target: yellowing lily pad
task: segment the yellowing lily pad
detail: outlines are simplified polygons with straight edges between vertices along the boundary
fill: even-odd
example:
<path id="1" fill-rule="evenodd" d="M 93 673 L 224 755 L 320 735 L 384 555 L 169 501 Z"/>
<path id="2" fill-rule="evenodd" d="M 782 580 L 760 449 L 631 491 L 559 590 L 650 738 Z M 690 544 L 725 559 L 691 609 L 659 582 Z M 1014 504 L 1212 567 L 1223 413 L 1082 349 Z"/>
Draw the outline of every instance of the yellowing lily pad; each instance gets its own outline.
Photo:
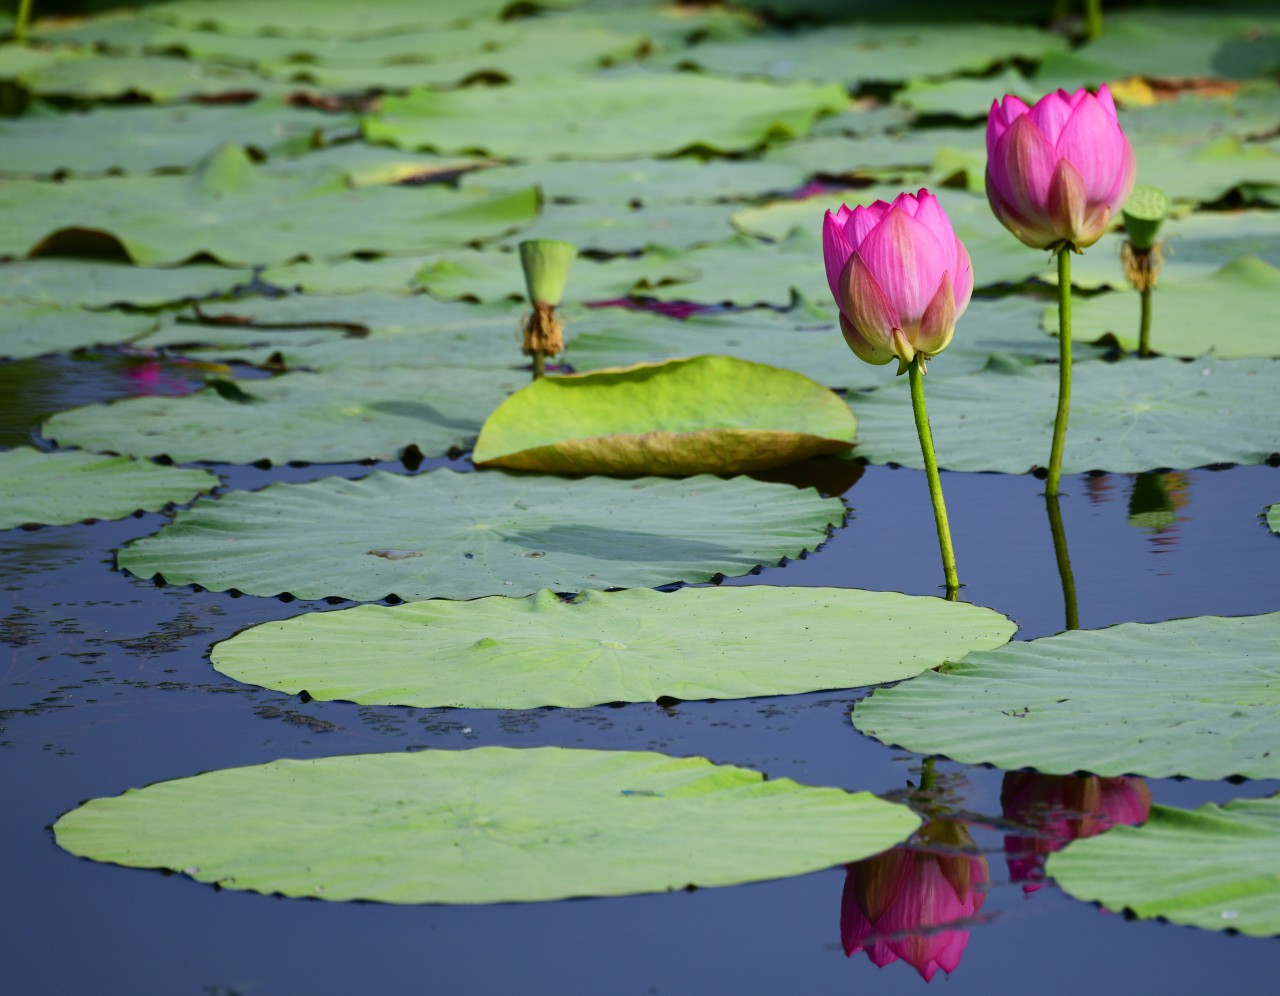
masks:
<path id="1" fill-rule="evenodd" d="M 776 467 L 809 457 L 845 451 L 852 447 L 857 425 L 846 405 L 828 389 L 801 374 L 743 360 L 713 355 L 576 375 L 544 378 L 513 394 L 487 419 L 472 456 L 477 465 L 566 473 L 652 474 L 678 476 L 701 473 L 734 474 Z"/>
<path id="2" fill-rule="evenodd" d="M 920 822 L 908 808 L 864 794 L 812 787 L 705 760 L 636 752 L 486 747 L 473 750 L 339 756 L 214 771 L 90 801 L 62 817 L 55 826 L 56 841 L 73 854 L 127 866 L 174 870 L 222 888 L 334 901 L 365 900 L 395 903 L 496 903 L 669 891 L 798 875 L 876 853 L 907 837 Z"/>

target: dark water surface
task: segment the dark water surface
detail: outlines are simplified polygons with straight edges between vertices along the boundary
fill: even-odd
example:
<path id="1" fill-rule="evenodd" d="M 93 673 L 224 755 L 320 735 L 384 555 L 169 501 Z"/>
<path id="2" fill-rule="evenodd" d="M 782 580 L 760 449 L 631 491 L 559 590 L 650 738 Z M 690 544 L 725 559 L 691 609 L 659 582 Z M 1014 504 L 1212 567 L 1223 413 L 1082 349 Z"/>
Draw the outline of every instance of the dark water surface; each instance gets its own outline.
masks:
<path id="1" fill-rule="evenodd" d="M 843 868 L 776 882 L 655 896 L 487 907 L 411 907 L 295 900 L 218 890 L 174 875 L 95 864 L 58 850 L 48 826 L 79 802 L 159 780 L 280 758 L 430 748 L 561 745 L 698 755 L 812 783 L 894 794 L 919 777 L 921 758 L 862 737 L 849 723 L 849 708 L 866 690 L 734 701 L 514 712 L 375 708 L 307 701 L 236 684 L 207 664 L 209 646 L 249 625 L 328 606 L 160 587 L 113 569 L 113 550 L 167 521 L 154 513 L 117 522 L 0 532 L 0 786 L 5 955 L 0 962 L 0 992 L 150 994 L 544 993 L 548 994 L 893 993 L 918 991 L 926 984 L 905 961 L 878 968 L 861 952 L 847 959 L 839 943 Z M 1280 961 L 1278 943 L 1125 919 L 1068 898 L 1051 886 L 1029 893 L 1008 879 L 999 771 L 939 762 L 940 783 L 989 862 L 991 884 L 955 973 L 932 980 L 955 993 L 1183 993 L 1268 991 Z M 1159 529 L 1130 524 L 1133 477 L 1072 477 L 1062 506 L 1083 628 L 1204 614 L 1243 615 L 1280 609 L 1280 544 L 1257 519 L 1264 505 L 1280 500 L 1280 469 L 1257 467 L 1194 471 L 1160 479 L 1174 506 Z M 945 474 L 944 481 L 966 599 L 1009 613 L 1025 640 L 1064 628 L 1063 595 L 1039 481 L 1029 477 Z M 816 555 L 727 584 L 834 585 L 936 594 L 941 575 L 923 474 L 874 466 L 846 494 L 851 519 Z M 1 446 L 29 439 L 30 415 L 128 391 L 119 363 L 87 368 L 60 361 L 34 364 L 40 392 L 11 391 L 12 377 L 0 402 Z M 1280 782 L 1204 783 L 1148 781 L 1154 802 L 1184 806 L 1275 793 Z M 272 481 L 368 473 L 367 466 L 217 469 L 231 488 L 257 488 Z"/>

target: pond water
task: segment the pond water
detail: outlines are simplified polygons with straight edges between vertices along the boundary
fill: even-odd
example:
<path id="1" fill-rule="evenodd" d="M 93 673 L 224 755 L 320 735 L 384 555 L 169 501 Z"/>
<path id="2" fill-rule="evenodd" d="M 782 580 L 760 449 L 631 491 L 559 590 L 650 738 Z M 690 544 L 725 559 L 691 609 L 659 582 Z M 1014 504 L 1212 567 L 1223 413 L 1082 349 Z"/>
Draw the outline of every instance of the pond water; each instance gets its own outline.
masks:
<path id="1" fill-rule="evenodd" d="M 12 993 L 213 993 L 490 992 L 662 994 L 917 991 L 925 982 L 902 960 L 878 968 L 863 952 L 845 957 L 840 929 L 844 868 L 761 884 L 650 896 L 482 907 L 415 907 L 291 900 L 219 890 L 183 878 L 79 860 L 55 847 L 49 824 L 85 799 L 203 771 L 293 757 L 488 745 L 592 747 L 700 755 L 808 783 L 869 790 L 896 798 L 921 776 L 921 757 L 882 745 L 853 730 L 848 711 L 867 689 L 749 700 L 514 712 L 369 707 L 302 700 L 225 680 L 207 664 L 209 646 L 254 623 L 331 606 L 158 586 L 114 569 L 114 550 L 167 521 L 154 513 L 120 521 L 0 532 L 0 773 L 6 950 L 0 988 Z M 1051 886 L 1032 891 L 1010 880 L 999 771 L 942 761 L 937 764 L 937 794 L 963 820 L 989 867 L 989 886 L 954 973 L 933 978 L 954 992 L 1196 992 L 1263 990 L 1276 971 L 1277 942 L 1126 919 L 1068 898 Z M 1257 516 L 1280 497 L 1280 469 L 1263 466 L 1191 471 L 1161 479 L 1175 506 L 1160 528 L 1130 524 L 1131 501 L 1141 506 L 1152 482 L 1114 475 L 1064 479 L 1063 519 L 1083 628 L 1206 614 L 1241 615 L 1273 611 L 1280 603 L 1280 547 Z M 1039 480 L 1029 476 L 943 474 L 965 599 L 997 608 L 1017 621 L 1021 640 L 1064 629 L 1064 596 Z M 936 594 L 941 574 L 923 473 L 871 466 L 845 493 L 850 520 L 814 555 L 725 584 L 830 585 Z M 30 442 L 38 414 L 138 391 L 139 363 L 107 354 L 0 366 L 0 447 Z M 1280 783 L 1149 780 L 1153 801 L 1181 806 L 1275 793 Z M 255 489 L 274 481 L 365 475 L 369 465 L 216 468 L 230 488 Z M 152 392 L 184 389 L 180 368 L 148 372 Z M 422 467 L 470 468 L 465 461 L 429 461 Z"/>

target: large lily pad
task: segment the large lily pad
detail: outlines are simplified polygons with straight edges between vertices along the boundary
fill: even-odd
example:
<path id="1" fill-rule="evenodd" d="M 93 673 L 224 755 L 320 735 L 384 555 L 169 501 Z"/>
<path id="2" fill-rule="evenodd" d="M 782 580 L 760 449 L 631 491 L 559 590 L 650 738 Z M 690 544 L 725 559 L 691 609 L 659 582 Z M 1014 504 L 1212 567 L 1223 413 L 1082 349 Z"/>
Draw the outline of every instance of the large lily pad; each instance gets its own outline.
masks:
<path id="1" fill-rule="evenodd" d="M 71 58 L 63 57 L 39 65 L 19 75 L 23 88 L 40 97 L 83 100 L 108 100 L 138 96 L 157 101 L 171 101 L 193 97 L 240 96 L 246 94 L 280 93 L 284 88 L 267 80 L 245 68 L 158 56 L 113 56 L 87 53 Z"/>
<path id="2" fill-rule="evenodd" d="M 114 344 L 138 338 L 155 328 L 156 319 L 151 315 L 114 312 L 94 312 L 72 307 L 61 307 L 55 304 L 14 301 L 0 301 L 0 359 L 19 359 L 59 352 L 68 352 L 100 344 Z"/>
<path id="3" fill-rule="evenodd" d="M 738 575 L 816 547 L 845 514 L 839 499 L 821 499 L 815 491 L 739 478 L 639 479 L 590 478 L 581 480 L 497 472 L 466 474 L 440 470 L 412 477 L 377 472 L 359 480 L 328 478 L 302 485 L 278 484 L 253 493 L 232 492 L 215 502 L 201 502 L 156 535 L 128 545 L 120 552 L 119 566 L 145 578 L 160 574 L 169 582 L 272 596 L 287 591 L 302 599 L 336 596 L 371 602 L 393 594 L 407 600 L 441 597 L 465 599 L 494 594 L 525 595 L 546 588 L 558 591 L 653 586 L 676 581 L 705 582 L 717 574 Z"/>
<path id="4" fill-rule="evenodd" d="M 338 756 L 216 771 L 89 801 L 56 822 L 58 845 L 81 856 L 128 866 L 171 869 L 224 888 L 338 901 L 358 899 L 397 903 L 494 903 L 670 891 L 693 886 L 725 885 L 800 874 L 877 853 L 908 836 L 920 822 L 908 808 L 866 794 L 803 786 L 785 778 L 766 780 L 757 772 L 690 758 L 636 752 L 486 747 L 472 750 Z"/>
<path id="5" fill-rule="evenodd" d="M 1135 148 L 1139 166 L 1139 182 L 1156 184 L 1173 198 L 1201 202 L 1217 201 L 1233 190 L 1261 184 L 1277 187 L 1280 176 L 1280 151 L 1271 145 L 1244 141 L 1230 134 L 1196 144 L 1161 142 Z"/>
<path id="6" fill-rule="evenodd" d="M 100 173 L 110 171 L 133 172 L 192 167 L 222 144 L 253 147 L 263 154 L 304 150 L 354 125 L 355 116 L 323 113 L 288 106 L 278 101 L 259 101 L 246 105 L 204 107 L 194 104 L 155 107 L 101 108 L 85 114 L 29 113 L 22 118 L 0 120 L 0 140 L 6 153 L 0 171 L 6 174 Z"/>
<path id="7" fill-rule="evenodd" d="M 604 204 L 551 204 L 545 206 L 540 217 L 527 228 L 507 240 L 510 245 L 526 239 L 553 238 L 572 243 L 581 250 L 615 254 L 634 252 L 653 246 L 673 249 L 683 249 L 720 241 L 735 234 L 730 219 L 735 209 L 731 204 L 659 204 L 644 207 Z"/>
<path id="8" fill-rule="evenodd" d="M 133 261 L 143 265 L 177 264 L 204 253 L 228 265 L 283 263 L 299 257 L 332 260 L 361 252 L 414 253 L 498 238 L 529 223 L 538 213 L 538 195 L 535 189 L 495 198 L 463 194 L 434 185 L 422 188 L 376 187 L 352 190 L 340 174 L 274 175 L 255 165 L 243 149 L 224 145 L 189 176 L 119 177 L 52 184 L 34 180 L 13 180 L 0 187 L 0 210 L 7 220 L 0 238 L 0 253 L 24 256 L 56 236 L 73 242 L 90 232 L 115 239 Z"/>
<path id="9" fill-rule="evenodd" d="M 730 304 L 742 307 L 761 305 L 787 307 L 797 295 L 810 300 L 821 300 L 830 294 L 822 262 L 820 238 L 812 232 L 797 231 L 780 243 L 770 244 L 742 235 L 672 256 L 673 260 L 693 269 L 697 275 L 691 279 L 653 285 L 642 289 L 643 296 L 664 300 L 692 301 L 704 304 Z"/>
<path id="10" fill-rule="evenodd" d="M 466 602 L 434 600 L 392 607 L 360 606 L 339 612 L 320 612 L 255 626 L 214 647 L 211 661 L 219 671 L 241 681 L 326 700 L 341 699 L 366 704 L 522 709 L 544 706 L 581 707 L 616 701 L 752 697 L 873 684 L 909 677 L 967 651 L 1001 646 L 1013 634 L 1014 624 L 994 611 L 943 599 L 844 589 L 755 587 L 684 588 L 668 594 L 641 588 L 613 593 L 586 592 L 569 603 L 546 591 L 522 599 L 490 598 Z"/>
<path id="11" fill-rule="evenodd" d="M 517 371 L 492 371 L 458 367 L 389 367 L 380 369 L 353 366 L 319 373 L 292 373 L 269 379 L 216 383 L 196 393 L 178 397 L 140 397 L 72 409 L 52 416 L 43 427 L 44 434 L 58 443 L 95 451 L 154 457 L 164 455 L 178 462 L 203 461 L 234 463 L 302 461 L 320 463 L 397 458 L 410 445 L 433 457 L 470 445 L 487 414 L 524 379 Z"/>
<path id="12" fill-rule="evenodd" d="M 1280 771 L 1280 612 L 1259 616 L 1231 618 L 1208 616 L 1154 624 L 1124 624 L 1097 631 L 1076 631 L 977 653 L 892 689 L 878 691 L 854 709 L 854 725 L 864 733 L 917 752 L 942 754 L 967 763 L 990 763 L 1005 768 L 1031 767 L 1055 775 L 1083 770 L 1104 776 L 1130 774 L 1218 779 L 1234 775 L 1276 779 Z"/>
<path id="13" fill-rule="evenodd" d="M 857 425 L 845 403 L 825 387 L 799 373 L 731 357 L 710 355 L 575 375 L 543 378 L 508 397 L 486 421 L 472 455 L 476 465 L 564 473 L 648 474 L 678 476 L 700 473 L 739 474 L 780 466 L 811 457 L 846 451 L 853 445 Z"/>
<path id="14" fill-rule="evenodd" d="M 1277 334 L 1277 321 L 1280 317 L 1280 269 L 1254 257 L 1238 258 L 1207 277 L 1157 285 L 1152 296 L 1151 347 L 1162 355 L 1193 357 L 1208 354 L 1224 358 L 1280 356 L 1280 338 Z M 1138 292 L 1130 290 L 1074 300 L 1072 311 L 1072 336 L 1089 342 L 1108 337 L 1128 351 L 1138 348 L 1140 303 Z M 1058 312 L 1055 306 L 1045 311 L 1044 322 L 1047 331 L 1057 334 Z M 1229 300 L 1229 312 L 1224 315 L 1224 303 Z"/>
<path id="15" fill-rule="evenodd" d="M 0 300 L 102 308 L 119 304 L 152 307 L 188 300 L 228 295 L 237 287 L 249 283 L 253 277 L 252 271 L 202 265 L 165 269 L 142 268 L 126 264 L 66 258 L 13 261 L 0 265 Z"/>
<path id="16" fill-rule="evenodd" d="M 1071 411 L 1062 470 L 1068 475 L 1093 470 L 1134 473 L 1162 468 L 1187 469 L 1219 463 L 1258 464 L 1280 451 L 1280 395 L 1273 389 L 1277 372 L 1274 361 L 1200 359 L 1190 363 L 1166 358 L 1080 365 L 1073 378 Z M 1057 396 L 1058 370 L 1048 366 L 1019 367 L 1001 364 L 979 374 L 947 378 L 925 388 L 939 464 L 951 470 L 1023 473 L 1047 463 Z M 859 455 L 873 462 L 923 467 L 907 389 L 899 384 L 850 398 L 860 421 Z"/>
<path id="17" fill-rule="evenodd" d="M 119 519 L 138 511 L 157 511 L 170 503 L 185 503 L 219 485 L 218 478 L 207 470 L 166 467 L 122 457 L 108 458 L 80 452 L 43 453 L 25 446 L 0 452 L 0 530 L 30 523 L 61 525 L 89 519 Z"/>
<path id="18" fill-rule="evenodd" d="M 385 97 L 377 114 L 364 119 L 365 138 L 406 148 L 427 148 L 442 152 L 480 152 L 524 158 L 579 157 L 589 159 L 621 159 L 707 148 L 722 152 L 746 151 L 777 137 L 804 135 L 819 115 L 843 110 L 848 98 L 840 87 L 807 85 L 777 86 L 763 82 L 726 80 L 693 74 L 640 73 L 597 80 L 586 89 L 575 79 L 546 80 L 515 87 L 445 91 L 420 90 L 403 97 Z"/>
<path id="19" fill-rule="evenodd" d="M 1115 911 L 1130 911 L 1142 920 L 1155 917 L 1208 930 L 1231 930 L 1252 936 L 1280 935 L 1280 796 L 1267 798 L 1234 800 L 1222 806 L 1207 804 L 1193 811 L 1154 805 L 1144 827 L 1119 827 L 1095 838 L 1078 840 L 1048 859 L 1047 870 L 1062 888 L 1078 899 L 1098 902 Z"/>

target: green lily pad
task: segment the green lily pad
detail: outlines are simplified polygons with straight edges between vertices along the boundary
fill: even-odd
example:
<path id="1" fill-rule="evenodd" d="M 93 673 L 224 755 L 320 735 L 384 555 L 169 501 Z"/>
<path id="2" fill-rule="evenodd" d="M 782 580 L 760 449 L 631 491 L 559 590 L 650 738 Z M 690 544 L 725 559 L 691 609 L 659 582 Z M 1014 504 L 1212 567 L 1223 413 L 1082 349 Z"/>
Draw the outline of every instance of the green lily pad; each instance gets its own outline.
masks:
<path id="1" fill-rule="evenodd" d="M 780 136 L 803 136 L 819 115 L 843 110 L 848 98 L 840 87 L 803 85 L 779 86 L 762 82 L 726 80 L 692 74 L 641 73 L 598 79 L 585 89 L 577 79 L 544 80 L 514 87 L 444 91 L 418 90 L 404 97 L 385 97 L 377 114 L 364 119 L 364 132 L 367 140 L 450 153 L 480 152 L 530 159 L 564 157 L 620 159 L 706 148 L 721 152 L 747 151 Z"/>
<path id="2" fill-rule="evenodd" d="M 1029 767 L 1052 775 L 1085 771 L 1104 776 L 1131 774 L 1217 779 L 1238 775 L 1256 778 L 1280 777 L 1280 669 L 1280 612 L 1265 615 L 1231 618 L 1209 616 L 1152 624 L 1129 623 L 1094 631 L 1076 631 L 971 654 L 936 673 L 926 673 L 893 689 L 878 691 L 854 708 L 854 725 L 864 733 L 920 753 L 942 754 L 965 763 L 990 763 L 1006 769 Z"/>
<path id="3" fill-rule="evenodd" d="M 66 258 L 50 258 L 34 260 L 16 260 L 0 265 L 0 302 L 20 301 L 53 305 L 77 305 L 89 308 L 102 308 L 123 304 L 147 308 L 196 299 L 224 296 L 253 279 L 253 272 L 206 265 L 190 265 L 179 268 L 155 269 L 136 267 L 128 264 Z"/>
<path id="4" fill-rule="evenodd" d="M 704 356 L 568 376 L 544 377 L 507 398 L 485 422 L 472 457 L 477 465 L 570 474 L 646 474 L 680 476 L 707 472 L 728 475 L 762 470 L 852 448 L 857 426 L 847 405 L 824 386 L 798 373 L 726 356 Z"/>
<path id="5" fill-rule="evenodd" d="M 799 188 L 809 171 L 802 166 L 785 163 L 742 160 L 699 160 L 691 158 L 669 159 L 635 159 L 616 162 L 600 161 L 559 161 L 516 164 L 475 171 L 463 177 L 460 187 L 494 195 L 537 185 L 549 201 L 563 200 L 596 204 L 681 204 L 700 201 L 740 199 Z"/>
<path id="6" fill-rule="evenodd" d="M 1200 202 L 1216 201 L 1235 189 L 1251 187 L 1256 184 L 1278 185 L 1280 174 L 1280 150 L 1271 145 L 1244 141 L 1233 135 L 1225 135 L 1196 145 L 1182 143 L 1164 142 L 1135 147 L 1139 182 L 1157 185 L 1172 198 Z"/>
<path id="7" fill-rule="evenodd" d="M 936 598 L 844 589 L 757 587 L 685 588 L 668 594 L 642 588 L 612 593 L 587 592 L 566 603 L 548 590 L 522 599 L 489 598 L 466 602 L 434 600 L 391 607 L 371 605 L 335 612 L 318 612 L 252 627 L 213 648 L 213 667 L 236 680 L 324 700 L 343 699 L 363 704 L 508 709 L 591 706 L 616 701 L 753 697 L 874 684 L 909 677 L 969 650 L 999 647 L 1013 635 L 1014 624 L 992 610 Z"/>
<path id="8" fill-rule="evenodd" d="M 119 177 L 54 184 L 33 180 L 12 180 L 0 187 L 0 209 L 7 221 L 0 239 L 0 254 L 25 255 L 56 237 L 72 241 L 90 232 L 115 239 L 133 261 L 143 265 L 177 264 L 204 253 L 228 265 L 286 262 L 294 258 L 337 259 L 359 252 L 418 253 L 433 247 L 446 248 L 497 238 L 530 223 L 538 213 L 538 194 L 532 189 L 494 199 L 463 194 L 434 185 L 420 189 L 375 187 L 352 191 L 340 174 L 281 176 L 262 171 L 239 147 L 223 146 L 189 176 Z"/>
<path id="9" fill-rule="evenodd" d="M 233 492 L 215 501 L 201 502 L 152 537 L 131 543 L 119 553 L 119 566 L 143 578 L 159 574 L 172 584 L 197 583 L 216 592 L 234 587 L 249 594 L 272 596 L 287 591 L 302 599 L 335 596 L 370 602 L 394 594 L 406 600 L 531 594 L 543 588 L 568 591 L 708 581 L 716 574 L 738 575 L 816 547 L 845 516 L 840 499 L 823 499 L 813 490 L 738 478 L 567 479 L 550 476 L 437 471 L 409 477 L 377 472 L 359 480 L 328 478 L 301 485 L 275 484 L 255 493 Z"/>
<path id="10" fill-rule="evenodd" d="M 114 344 L 137 339 L 156 327 L 156 320 L 152 315 L 115 312 L 96 312 L 53 304 L 16 301 L 0 301 L 0 359 L 23 359 L 52 353 L 67 352 L 102 344 Z"/>
<path id="11" fill-rule="evenodd" d="M 292 373 L 269 379 L 217 382 L 193 394 L 177 397 L 139 397 L 76 408 L 53 415 L 43 424 L 43 435 L 61 444 L 95 451 L 152 457 L 164 455 L 179 463 L 198 461 L 246 464 L 266 459 L 274 463 L 297 461 L 318 463 L 397 458 L 407 447 L 416 446 L 424 455 L 435 457 L 471 444 L 487 414 L 527 376 L 518 372 L 457 367 L 389 367 L 380 369 L 353 367 L 316 373 Z"/>
<path id="12" fill-rule="evenodd" d="M 75 58 L 62 58 L 35 67 L 21 74 L 19 80 L 24 88 L 39 97 L 84 100 L 109 100 L 138 96 L 160 102 L 174 101 L 186 98 L 249 94 L 282 94 L 288 90 L 245 68 L 159 56 L 113 56 L 97 54 L 84 54 Z"/>
<path id="13" fill-rule="evenodd" d="M 337 173 L 344 177 L 349 187 L 357 188 L 398 184 L 423 184 L 478 168 L 492 161 L 482 157 L 439 156 L 425 153 L 408 153 L 382 146 L 372 146 L 360 141 L 348 141 L 341 144 L 313 150 L 289 150 L 291 158 L 273 158 L 264 165 L 264 173 L 283 175 Z M 503 193 L 518 193 L 512 189 Z"/>
<path id="14" fill-rule="evenodd" d="M 1139 919 L 1161 918 L 1170 922 L 1214 931 L 1231 930 L 1250 936 L 1274 936 L 1280 931 L 1280 796 L 1261 799 L 1238 799 L 1221 806 L 1209 803 L 1193 811 L 1155 805 L 1142 828 L 1123 826 L 1093 838 L 1076 840 L 1048 859 L 1047 871 L 1067 893 L 1085 901 L 1099 902 L 1113 911 L 1130 911 Z"/>
<path id="15" fill-rule="evenodd" d="M 1277 302 L 1280 297 L 1280 269 L 1256 258 L 1244 257 L 1233 261 L 1209 276 L 1175 283 L 1159 283 L 1152 293 L 1151 347 L 1159 354 L 1192 357 L 1210 354 L 1221 358 L 1280 357 L 1280 338 L 1276 336 Z M 1138 346 L 1140 301 L 1138 292 L 1130 290 L 1074 300 L 1072 310 L 1072 337 L 1088 341 L 1112 338 L 1125 350 L 1135 350 Z M 1055 306 L 1044 313 L 1044 328 L 1056 335 L 1059 314 Z M 1224 316 L 1224 302 L 1231 303 Z"/>
<path id="16" fill-rule="evenodd" d="M 736 208 L 727 204 L 659 204 L 639 208 L 607 204 L 546 204 L 538 218 L 528 227 L 505 241 L 510 247 L 527 239 L 551 238 L 572 243 L 581 250 L 615 254 L 632 252 L 655 246 L 678 250 L 720 241 L 735 234 L 730 219 Z"/>
<path id="17" fill-rule="evenodd" d="M 218 486 L 219 479 L 207 470 L 166 467 L 122 457 L 106 458 L 94 454 L 75 452 L 44 453 L 26 446 L 0 452 L 0 530 L 31 523 L 62 525 L 90 519 L 121 519 L 137 511 L 159 511 L 170 503 L 186 503 Z"/>
<path id="18" fill-rule="evenodd" d="M 911 79 L 894 97 L 894 101 L 920 114 L 946 115 L 964 118 L 986 118 L 993 103 L 1009 93 L 1031 103 L 1043 96 L 1040 84 L 1031 82 L 1015 69 L 1006 69 L 994 76 L 978 78 L 960 77 L 941 80 L 922 78 Z"/>
<path id="19" fill-rule="evenodd" d="M 1146 106 L 1125 106 L 1121 113 L 1124 131 L 1137 148 L 1163 142 L 1171 142 L 1185 146 L 1199 144 L 1228 134 L 1242 139 L 1256 138 L 1271 134 L 1278 124 L 1277 102 L 1280 98 L 1280 87 L 1272 81 L 1252 80 L 1237 89 L 1224 93 L 1199 93 L 1193 90 L 1181 93 L 1172 99 L 1162 99 Z"/>
<path id="20" fill-rule="evenodd" d="M 1190 363 L 1164 358 L 1081 365 L 1073 378 L 1071 411 L 1062 469 L 1064 475 L 1096 470 L 1133 474 L 1162 468 L 1187 469 L 1219 463 L 1259 464 L 1280 450 L 1280 397 L 1274 389 L 1274 361 L 1200 359 Z M 927 402 L 939 464 L 951 470 L 1022 473 L 1047 464 L 1056 404 L 1058 371 L 1050 366 L 1021 367 L 1002 365 L 981 373 L 947 378 L 926 385 Z M 921 469 L 922 462 L 907 389 L 899 384 L 850 398 L 860 423 L 858 454 L 873 463 L 895 463 Z"/>
<path id="21" fill-rule="evenodd" d="M 705 304 L 726 304 L 742 307 L 761 305 L 788 307 L 796 296 L 811 300 L 822 300 L 830 294 L 823 266 L 820 236 L 810 231 L 797 231 L 781 242 L 771 244 L 743 235 L 735 236 L 722 242 L 674 254 L 670 259 L 692 269 L 697 275 L 690 279 L 656 283 L 638 290 L 642 296 L 662 300 L 690 301 Z M 817 225 L 822 223 L 818 214 Z"/>
<path id="22" fill-rule="evenodd" d="M 714 72 L 786 80 L 837 80 L 852 87 L 868 81 L 902 81 L 918 76 L 940 76 L 963 72 L 981 72 L 994 64 L 1016 58 L 1037 60 L 1049 53 L 1067 49 L 1062 37 L 1030 27 L 987 24 L 950 24 L 934 26 L 918 23 L 910 25 L 868 25 L 829 27 L 803 32 L 765 32 L 745 40 L 699 45 L 670 57 L 680 65 L 692 65 Z"/>
<path id="23" fill-rule="evenodd" d="M 56 173 L 87 174 L 111 171 L 136 172 L 192 167 L 222 144 L 251 147 L 264 154 L 304 150 L 354 126 L 355 116 L 321 113 L 264 100 L 244 106 L 203 106 L 192 104 L 153 107 L 99 108 L 91 112 L 70 114 L 30 113 L 17 119 L 0 119 L 0 140 L 6 153 L 0 169 L 4 174 L 52 175 Z"/>
<path id="24" fill-rule="evenodd" d="M 710 761 L 637 752 L 486 747 L 472 750 L 356 755 L 279 762 L 212 772 L 128 791 L 122 797 L 93 799 L 59 819 L 54 829 L 57 844 L 77 855 L 128 866 L 171 869 L 219 887 L 298 897 L 402 903 L 495 903 L 669 891 L 798 875 L 876 853 L 907 837 L 920 821 L 907 807 L 839 789 L 810 787 Z"/>

